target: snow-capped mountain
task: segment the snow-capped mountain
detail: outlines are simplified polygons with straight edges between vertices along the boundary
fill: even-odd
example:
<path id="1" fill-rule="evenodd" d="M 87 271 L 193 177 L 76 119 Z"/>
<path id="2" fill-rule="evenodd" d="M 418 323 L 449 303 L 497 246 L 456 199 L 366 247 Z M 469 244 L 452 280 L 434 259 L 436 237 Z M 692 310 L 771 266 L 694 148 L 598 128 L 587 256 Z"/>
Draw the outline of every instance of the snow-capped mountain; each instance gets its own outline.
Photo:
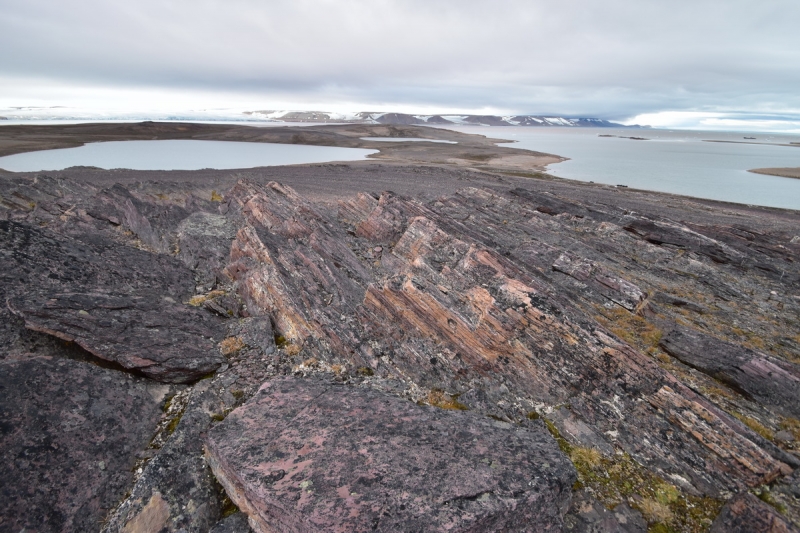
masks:
<path id="1" fill-rule="evenodd" d="M 417 115 L 401 113 L 364 112 L 350 113 L 334 113 L 318 111 L 248 111 L 246 115 L 272 121 L 285 122 L 355 123 L 405 125 L 424 124 L 438 124 L 442 125 L 451 124 L 497 126 L 572 127 L 625 127 L 624 125 L 596 118 L 569 118 L 554 116 L 538 116 L 526 115 L 506 116 L 484 115 Z"/>
<path id="2" fill-rule="evenodd" d="M 115 111 L 54 106 L 50 107 L 20 107 L 0 108 L 0 120 L 16 123 L 62 121 L 76 122 L 87 121 L 141 121 L 145 120 L 166 121 L 234 122 L 329 123 L 346 123 L 408 125 L 466 125 L 497 126 L 572 127 L 626 127 L 619 124 L 596 118 L 570 118 L 554 116 L 513 115 L 507 116 L 485 115 L 463 115 L 445 114 L 429 115 L 383 112 L 338 112 L 295 110 L 266 110 L 246 111 L 228 108 L 186 110 L 182 111 Z"/>

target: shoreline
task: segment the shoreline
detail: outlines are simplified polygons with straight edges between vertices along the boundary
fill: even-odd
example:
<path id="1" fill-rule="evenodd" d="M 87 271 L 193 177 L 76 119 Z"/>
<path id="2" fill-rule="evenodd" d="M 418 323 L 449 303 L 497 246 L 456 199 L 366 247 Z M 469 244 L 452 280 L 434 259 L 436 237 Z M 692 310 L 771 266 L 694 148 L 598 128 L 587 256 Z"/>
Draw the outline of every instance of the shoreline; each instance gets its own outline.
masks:
<path id="1" fill-rule="evenodd" d="M 166 140 L 171 139 L 206 140 L 364 148 L 379 151 L 360 161 L 347 162 L 355 167 L 376 165 L 437 167 L 445 169 L 461 169 L 493 175 L 501 175 L 512 180 L 560 181 L 572 184 L 576 187 L 649 195 L 723 206 L 755 207 L 788 212 L 796 212 L 791 208 L 766 206 L 658 191 L 566 178 L 549 174 L 549 166 L 569 160 L 563 156 L 507 146 L 517 141 L 429 126 L 343 125 L 257 127 L 251 126 L 177 122 L 141 122 L 137 123 L 93 123 L 58 125 L 12 125 L 0 127 L 0 156 L 43 150 L 81 146 L 91 142 L 134 140 Z M 215 173 L 268 173 L 270 169 L 300 168 L 310 166 L 340 165 L 345 162 L 303 163 L 302 164 L 241 169 L 214 169 Z M 155 176 L 164 173 L 171 177 L 199 171 L 136 171 L 123 169 L 105 172 L 115 177 L 144 175 Z M 451 141 L 457 143 L 389 142 L 363 140 L 367 137 L 409 137 Z M 50 174 L 84 175 L 88 169 L 64 169 Z M 16 173 L 0 168 L 0 175 L 32 175 L 37 173 Z"/>
<path id="2" fill-rule="evenodd" d="M 369 160 L 479 168 L 495 171 L 528 169 L 541 172 L 549 164 L 566 160 L 558 155 L 501 146 L 506 140 L 436 128 L 417 126 L 352 125 L 329 125 L 294 127 L 257 127 L 241 125 L 225 125 L 172 122 L 109 123 L 92 123 L 72 125 L 20 126 L 8 126 L 0 128 L 0 156 L 51 149 L 77 147 L 91 142 L 137 140 L 208 140 L 309 145 L 372 149 L 379 152 L 369 156 Z M 363 140 L 362 137 L 426 138 L 432 140 L 446 140 L 454 143 L 388 142 Z"/>

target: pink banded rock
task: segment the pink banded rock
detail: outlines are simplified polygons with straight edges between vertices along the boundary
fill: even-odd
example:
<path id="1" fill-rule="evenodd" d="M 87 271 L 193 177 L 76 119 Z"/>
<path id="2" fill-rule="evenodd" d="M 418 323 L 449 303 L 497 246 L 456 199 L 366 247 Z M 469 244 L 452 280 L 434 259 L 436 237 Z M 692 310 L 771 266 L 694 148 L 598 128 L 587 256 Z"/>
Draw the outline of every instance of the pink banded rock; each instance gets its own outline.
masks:
<path id="1" fill-rule="evenodd" d="M 560 531 L 576 471 L 541 424 L 517 426 L 466 412 L 447 411 L 413 403 L 372 390 L 297 378 L 285 378 L 265 383 L 256 395 L 210 431 L 205 445 L 209 464 L 233 501 L 248 515 L 251 527 L 259 532 L 456 531 Z"/>

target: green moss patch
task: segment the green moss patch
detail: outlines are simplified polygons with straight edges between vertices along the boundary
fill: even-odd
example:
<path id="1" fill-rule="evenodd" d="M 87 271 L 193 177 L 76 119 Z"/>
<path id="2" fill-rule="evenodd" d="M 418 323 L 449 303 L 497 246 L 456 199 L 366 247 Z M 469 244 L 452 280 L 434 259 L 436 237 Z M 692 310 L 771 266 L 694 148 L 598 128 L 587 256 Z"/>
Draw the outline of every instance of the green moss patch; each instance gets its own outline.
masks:
<path id="1" fill-rule="evenodd" d="M 584 489 L 610 509 L 624 502 L 639 510 L 648 522 L 650 532 L 684 533 L 698 533 L 707 531 L 713 520 L 718 514 L 724 502 L 711 498 L 693 496 L 646 469 L 626 453 L 618 453 L 611 457 L 604 457 L 598 450 L 573 445 L 562 436 L 552 421 L 544 419 L 545 424 L 563 452 L 571 458 L 579 477 L 573 489 Z"/>

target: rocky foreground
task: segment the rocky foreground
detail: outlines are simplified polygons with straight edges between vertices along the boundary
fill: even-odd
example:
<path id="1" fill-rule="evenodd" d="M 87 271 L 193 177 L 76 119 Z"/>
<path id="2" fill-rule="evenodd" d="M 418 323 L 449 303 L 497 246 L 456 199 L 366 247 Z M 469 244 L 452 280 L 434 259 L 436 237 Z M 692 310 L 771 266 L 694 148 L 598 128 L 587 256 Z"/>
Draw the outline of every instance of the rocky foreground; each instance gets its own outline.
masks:
<path id="1" fill-rule="evenodd" d="M 532 179 L 494 179 L 468 170 L 368 167 L 405 194 L 369 190 L 334 201 L 269 179 L 226 177 L 214 191 L 199 181 L 113 181 L 122 174 L 0 175 L 0 370 L 0 531 L 196 532 L 516 531 L 798 531 L 800 513 L 800 216 L 796 213 Z M 284 175 L 313 190 L 298 174 L 332 180 L 365 175 L 365 167 L 343 165 L 286 170 Z M 448 183 L 435 196 L 410 194 L 416 181 Z"/>

